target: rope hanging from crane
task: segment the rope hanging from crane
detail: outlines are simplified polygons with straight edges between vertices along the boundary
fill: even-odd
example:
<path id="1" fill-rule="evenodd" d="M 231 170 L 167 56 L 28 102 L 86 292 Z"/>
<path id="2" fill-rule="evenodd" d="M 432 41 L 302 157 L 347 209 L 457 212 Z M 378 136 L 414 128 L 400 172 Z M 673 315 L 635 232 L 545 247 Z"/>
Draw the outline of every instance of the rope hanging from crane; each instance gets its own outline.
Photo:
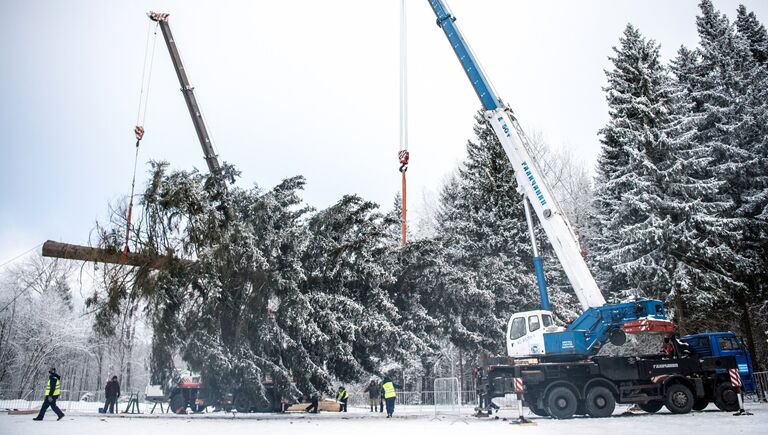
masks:
<path id="1" fill-rule="evenodd" d="M 406 172 L 408 168 L 409 161 L 408 140 L 407 105 L 407 48 L 406 17 L 405 0 L 401 0 L 400 13 L 400 149 L 398 155 L 400 165 L 399 170 L 401 174 L 402 201 L 401 212 L 401 241 L 403 248 L 407 242 L 407 203 Z"/>
<path id="2" fill-rule="evenodd" d="M 135 185 L 140 143 L 144 136 L 145 130 L 143 126 L 145 122 L 149 97 L 149 93 L 157 35 L 157 25 L 155 26 L 153 42 L 150 56 L 149 51 L 149 44 L 151 28 L 150 22 L 147 32 L 147 39 L 145 45 L 144 61 L 142 74 L 140 95 L 137 113 L 136 125 L 134 129 L 135 143 L 135 152 L 133 173 L 131 185 L 131 191 L 127 213 L 127 218 L 125 238 L 125 245 L 120 256 L 120 263 L 124 264 L 129 252 L 129 246 Z M 149 57 L 149 66 L 147 69 L 147 63 Z"/>

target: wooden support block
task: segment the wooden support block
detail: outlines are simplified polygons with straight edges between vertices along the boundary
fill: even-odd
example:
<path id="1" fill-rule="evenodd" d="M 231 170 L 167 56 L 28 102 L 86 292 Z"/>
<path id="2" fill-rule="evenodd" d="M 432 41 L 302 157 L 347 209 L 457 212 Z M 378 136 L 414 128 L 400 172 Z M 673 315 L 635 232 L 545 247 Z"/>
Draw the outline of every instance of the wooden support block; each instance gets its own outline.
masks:
<path id="1" fill-rule="evenodd" d="M 327 399 L 319 401 L 318 406 L 318 411 L 336 412 L 340 412 L 340 402 L 333 400 Z M 308 403 L 300 403 L 289 406 L 286 410 L 288 412 L 295 412 L 297 411 L 304 412 L 306 408 L 311 404 L 307 402 Z"/>

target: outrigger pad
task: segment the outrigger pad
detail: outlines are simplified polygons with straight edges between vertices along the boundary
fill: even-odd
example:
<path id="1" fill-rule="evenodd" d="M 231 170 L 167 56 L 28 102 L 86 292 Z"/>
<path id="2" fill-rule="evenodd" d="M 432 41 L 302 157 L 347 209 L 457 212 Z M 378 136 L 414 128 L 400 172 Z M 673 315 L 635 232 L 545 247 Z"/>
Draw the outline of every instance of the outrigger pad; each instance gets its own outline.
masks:
<path id="1" fill-rule="evenodd" d="M 752 415 L 754 415 L 753 414 L 743 409 L 742 408 L 739 412 L 732 414 L 735 416 Z"/>
<path id="2" fill-rule="evenodd" d="M 675 326 L 670 320 L 648 319 L 639 319 L 637 320 L 629 321 L 625 322 L 622 329 L 626 333 L 632 333 L 636 334 L 641 333 L 664 334 L 670 334 L 675 332 Z"/>

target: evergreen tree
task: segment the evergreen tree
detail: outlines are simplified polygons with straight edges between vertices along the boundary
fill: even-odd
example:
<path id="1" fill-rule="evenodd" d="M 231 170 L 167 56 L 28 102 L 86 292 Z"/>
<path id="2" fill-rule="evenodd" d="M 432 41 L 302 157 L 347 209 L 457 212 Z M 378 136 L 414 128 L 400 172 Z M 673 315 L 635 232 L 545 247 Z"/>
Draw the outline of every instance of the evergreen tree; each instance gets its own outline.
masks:
<path id="1" fill-rule="evenodd" d="M 669 146 L 669 161 L 666 166 L 665 177 L 665 209 L 669 216 L 669 224 L 665 232 L 668 243 L 665 250 L 671 265 L 671 285 L 667 300 L 678 329 L 682 333 L 719 329 L 730 313 L 720 308 L 727 299 L 727 289 L 732 288 L 734 284 L 728 271 L 713 259 L 721 250 L 717 243 L 718 237 L 713 237 L 713 216 L 717 215 L 721 204 L 707 201 L 723 184 L 717 180 L 710 169 L 712 162 L 711 150 L 695 141 L 697 126 L 703 116 L 701 109 L 692 99 L 696 72 L 700 66 L 699 54 L 682 46 L 670 66 L 672 77 L 669 84 L 668 119 L 663 131 Z"/>
<path id="2" fill-rule="evenodd" d="M 745 335 L 751 352 L 755 351 L 752 317 L 756 301 L 765 300 L 765 247 L 766 223 L 765 214 L 767 194 L 766 138 L 768 134 L 766 127 L 766 69 L 759 61 L 759 27 L 747 16 L 742 21 L 742 32 L 737 32 L 726 17 L 715 9 L 710 0 L 703 0 L 700 5 L 701 13 L 696 19 L 700 40 L 699 53 L 702 61 L 694 76 L 693 102 L 702 110 L 702 120 L 698 122 L 695 140 L 701 145 L 711 150 L 713 175 L 722 183 L 719 190 L 708 201 L 720 204 L 720 209 L 713 219 L 709 235 L 720 243 L 720 248 L 714 256 L 719 265 L 729 272 L 736 284 L 730 291 L 732 299 L 740 309 L 740 328 Z"/>
<path id="3" fill-rule="evenodd" d="M 497 354 L 504 352 L 504 334 L 509 317 L 515 312 L 539 308 L 540 304 L 532 261 L 530 242 L 521 197 L 517 191 L 513 168 L 490 126 L 479 113 L 476 117 L 475 133 L 478 140 L 467 143 L 467 159 L 454 176 L 446 182 L 442 192 L 438 223 L 438 237 L 434 240 L 424 240 L 407 248 L 408 262 L 405 270 L 414 287 L 419 289 L 422 304 L 429 317 L 436 319 L 445 333 L 458 347 L 468 350 L 482 350 Z M 564 303 L 556 307 L 569 318 L 572 313 L 573 301 L 569 296 L 562 295 L 560 286 L 551 290 L 555 299 Z M 552 257 L 552 252 L 541 230 L 537 229 L 544 257 Z M 556 282 L 560 270 L 547 270 L 550 281 Z"/>
<path id="4" fill-rule="evenodd" d="M 396 262 L 390 235 L 393 219 L 378 212 L 377 205 L 349 195 L 331 207 L 316 214 L 303 204 L 298 194 L 305 182 L 301 177 L 288 178 L 271 190 L 230 188 L 222 194 L 223 176 L 235 176 L 233 168 L 225 166 L 221 175 L 202 175 L 196 172 L 167 172 L 166 165 L 155 165 L 153 177 L 143 197 L 144 215 L 137 233 L 139 250 L 164 251 L 166 247 L 195 260 L 192 265 L 175 261 L 155 274 L 140 267 L 129 285 L 113 286 L 103 298 L 95 297 L 89 302 L 107 317 L 118 315 L 126 300 L 145 299 L 154 332 L 151 362 L 154 382 L 164 382 L 172 376 L 174 355 L 181 355 L 188 368 L 200 373 L 212 398 L 233 392 L 237 408 L 266 402 L 264 384 L 269 378 L 283 397 L 290 398 L 330 391 L 334 380 L 354 381 L 369 373 L 378 373 L 384 361 L 404 358 L 424 347 L 419 337 L 402 326 L 401 317 L 387 290 L 394 282 Z"/>
<path id="5" fill-rule="evenodd" d="M 750 50 L 756 62 L 760 64 L 765 64 L 768 60 L 768 34 L 763 24 L 759 22 L 754 12 L 748 12 L 744 5 L 739 5 L 737 12 L 737 18 L 735 22 L 737 30 L 748 42 Z"/>
<path id="6" fill-rule="evenodd" d="M 646 296 L 658 298 L 671 286 L 673 268 L 664 250 L 667 243 L 665 230 L 669 225 L 669 217 L 665 212 L 664 178 L 666 167 L 670 163 L 669 146 L 662 132 L 667 119 L 667 76 L 659 57 L 659 46 L 653 41 L 646 40 L 631 24 L 626 27 L 618 47 L 614 47 L 613 70 L 607 71 L 608 85 L 605 89 L 611 121 L 600 131 L 603 144 L 598 164 L 598 176 L 595 195 L 599 229 L 597 260 L 601 271 L 600 277 L 606 293 L 616 295 L 639 289 Z"/>

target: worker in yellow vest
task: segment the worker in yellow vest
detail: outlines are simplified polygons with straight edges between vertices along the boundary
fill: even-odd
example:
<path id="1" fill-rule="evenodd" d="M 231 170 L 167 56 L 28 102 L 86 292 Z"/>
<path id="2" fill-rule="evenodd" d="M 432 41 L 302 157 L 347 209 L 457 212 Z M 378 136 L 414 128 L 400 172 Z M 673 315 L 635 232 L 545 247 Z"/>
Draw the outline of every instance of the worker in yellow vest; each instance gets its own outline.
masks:
<path id="1" fill-rule="evenodd" d="M 33 420 L 39 421 L 43 420 L 45 413 L 49 407 L 55 412 L 58 417 L 57 421 L 62 419 L 64 417 L 64 413 L 60 410 L 56 404 L 56 402 L 59 397 L 61 389 L 61 377 L 56 372 L 56 368 L 51 368 L 49 371 L 49 378 L 46 385 L 44 402 L 38 415 Z"/>
<path id="2" fill-rule="evenodd" d="M 340 412 L 347 412 L 348 393 L 345 388 L 344 386 L 340 386 L 337 391 L 336 400 L 340 402 Z"/>
<path id="3" fill-rule="evenodd" d="M 385 377 L 383 381 L 382 388 L 382 394 L 386 403 L 387 418 L 391 418 L 394 412 L 395 402 L 396 396 L 395 387 L 393 383 L 389 377 Z"/>

